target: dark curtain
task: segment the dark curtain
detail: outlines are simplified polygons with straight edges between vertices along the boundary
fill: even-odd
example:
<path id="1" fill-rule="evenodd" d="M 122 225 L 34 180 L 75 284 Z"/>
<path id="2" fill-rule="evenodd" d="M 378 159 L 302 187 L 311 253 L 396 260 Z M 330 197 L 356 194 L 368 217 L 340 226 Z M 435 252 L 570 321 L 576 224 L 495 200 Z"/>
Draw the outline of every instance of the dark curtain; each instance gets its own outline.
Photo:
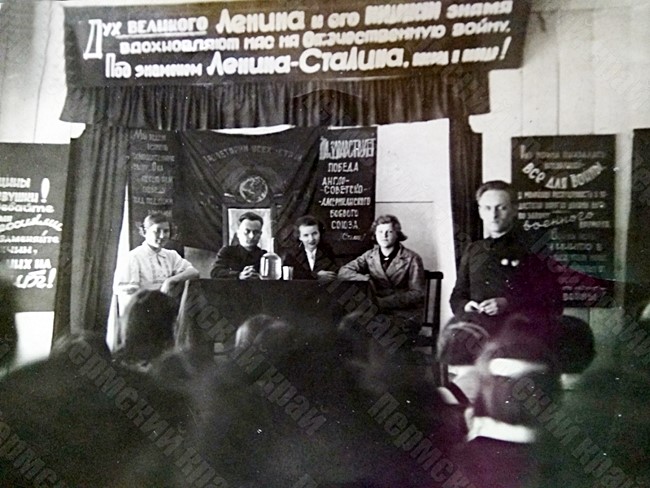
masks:
<path id="1" fill-rule="evenodd" d="M 455 254 L 457 267 L 466 246 L 471 242 L 482 238 L 480 220 L 475 202 L 475 192 L 482 182 L 482 142 L 480 134 L 475 134 L 471 129 L 466 118 L 450 118 L 450 185 Z"/>
<path id="2" fill-rule="evenodd" d="M 420 121 L 489 112 L 487 75 L 483 73 L 467 73 L 455 66 L 440 74 L 405 78 L 357 80 L 353 81 L 266 82 L 200 86 L 147 86 L 82 88 L 68 87 L 68 94 L 61 119 L 65 121 L 165 130 L 211 129 L 270 126 L 284 124 L 299 126 L 359 126 Z"/>
<path id="3" fill-rule="evenodd" d="M 650 235 L 646 227 L 650 221 L 650 129 L 639 129 L 634 131 L 632 165 L 632 179 L 631 204 L 627 236 L 627 253 L 625 303 L 628 310 L 634 309 L 636 305 L 647 302 L 650 298 Z"/>
<path id="4" fill-rule="evenodd" d="M 113 275 L 116 263 L 119 235 L 124 205 L 129 134 L 128 129 L 102 126 L 89 126 L 78 140 L 72 141 L 69 168 L 62 237 L 58 283 L 56 292 L 54 338 L 69 332 L 77 333 L 85 329 L 105 333 L 112 294 Z"/>

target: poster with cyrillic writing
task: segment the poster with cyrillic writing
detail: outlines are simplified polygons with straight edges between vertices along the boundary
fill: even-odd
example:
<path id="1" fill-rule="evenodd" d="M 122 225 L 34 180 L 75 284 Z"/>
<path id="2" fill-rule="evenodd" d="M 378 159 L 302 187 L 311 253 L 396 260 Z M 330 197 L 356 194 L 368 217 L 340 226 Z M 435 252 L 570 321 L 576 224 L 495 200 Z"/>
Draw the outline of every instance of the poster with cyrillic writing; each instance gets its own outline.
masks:
<path id="1" fill-rule="evenodd" d="M 114 6 L 109 8 L 87 7 L 66 7 L 67 78 L 69 86 L 96 86 L 162 84 L 213 84 L 270 79 L 281 82 L 293 80 L 407 76 L 436 71 L 455 66 L 470 70 L 516 68 L 521 66 L 525 33 L 530 6 L 529 0 L 487 2 L 442 0 L 428 2 L 353 0 L 333 0 L 303 5 L 293 2 L 271 0 L 263 2 L 211 2 L 175 5 Z"/>
<path id="2" fill-rule="evenodd" d="M 311 212 L 324 223 L 328 239 L 336 255 L 359 255 L 372 246 L 370 230 L 374 217 L 375 193 L 377 133 L 375 128 L 329 130 L 320 137 L 319 155 L 316 171 L 316 181 L 314 201 Z"/>
<path id="3" fill-rule="evenodd" d="M 25 144 L 0 144 L 0 266 L 3 278 L 12 282 L 16 290 L 17 312 L 53 311 L 61 235 L 63 227 L 63 213 L 69 153 L 69 145 Z"/>
<path id="4" fill-rule="evenodd" d="M 173 132 L 146 130 L 135 130 L 130 140 L 129 191 L 129 219 L 131 223 L 130 247 L 134 248 L 142 242 L 143 238 L 140 233 L 140 226 L 147 215 L 153 213 L 161 213 L 167 215 L 171 222 L 178 153 L 177 138 Z M 178 237 L 173 227 L 171 239 Z"/>
<path id="5" fill-rule="evenodd" d="M 615 137 L 611 135 L 524 137 L 512 139 L 512 182 L 518 194 L 518 221 L 524 231 L 537 243 L 549 253 L 549 265 L 558 275 L 558 280 L 562 287 L 564 304 L 570 307 L 590 307 L 610 302 L 603 300 L 613 290 L 614 268 L 614 239 Z"/>

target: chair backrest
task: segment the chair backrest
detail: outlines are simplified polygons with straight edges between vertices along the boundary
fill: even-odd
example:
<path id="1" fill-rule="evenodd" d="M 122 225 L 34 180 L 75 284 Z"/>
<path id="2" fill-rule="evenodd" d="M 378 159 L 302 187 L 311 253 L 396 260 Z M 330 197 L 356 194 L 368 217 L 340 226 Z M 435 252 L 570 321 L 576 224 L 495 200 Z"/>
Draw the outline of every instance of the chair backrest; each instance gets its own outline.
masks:
<path id="1" fill-rule="evenodd" d="M 434 326 L 435 331 L 438 331 L 440 327 L 441 286 L 444 275 L 441 271 L 433 271 L 425 270 L 426 289 L 424 313 L 423 318 L 423 323 Z"/>
<path id="2" fill-rule="evenodd" d="M 422 328 L 418 341 L 419 345 L 427 349 L 431 359 L 431 371 L 435 385 L 443 385 L 447 383 L 447 374 L 446 367 L 437 361 L 437 348 L 436 346 L 440 330 L 441 312 L 441 287 L 444 274 L 440 271 L 433 271 L 425 270 L 426 289 L 425 292 L 425 304 L 423 313 Z"/>

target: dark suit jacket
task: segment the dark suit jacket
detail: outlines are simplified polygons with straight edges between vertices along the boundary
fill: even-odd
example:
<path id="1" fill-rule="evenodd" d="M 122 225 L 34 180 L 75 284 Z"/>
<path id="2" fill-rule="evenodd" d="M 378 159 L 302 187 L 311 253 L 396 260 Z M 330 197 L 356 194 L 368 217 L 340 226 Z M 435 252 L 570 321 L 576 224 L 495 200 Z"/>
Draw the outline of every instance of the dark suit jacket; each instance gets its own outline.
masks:
<path id="1" fill-rule="evenodd" d="M 455 315 L 462 314 L 467 301 L 473 300 L 479 303 L 488 298 L 503 297 L 508 300 L 508 313 L 518 312 L 529 313 L 536 317 L 559 316 L 562 311 L 562 301 L 561 290 L 553 273 L 549 271 L 549 266 L 540 253 L 540 257 L 531 251 L 524 235 L 516 229 L 496 239 L 490 238 L 473 242 L 463 254 L 457 276 L 457 280 L 450 299 L 450 304 Z"/>
<path id="2" fill-rule="evenodd" d="M 223 246 L 219 251 L 210 273 L 211 278 L 224 278 L 237 279 L 243 268 L 252 264 L 259 273 L 259 270 L 261 257 L 267 252 L 257 247 L 250 252 L 240 245 Z"/>
<path id="3" fill-rule="evenodd" d="M 294 279 L 317 279 L 317 275 L 318 271 L 331 271 L 336 272 L 338 269 L 333 252 L 328 246 L 323 245 L 319 245 L 316 251 L 315 262 L 313 272 L 310 268 L 309 263 L 304 246 L 301 244 L 284 252 L 283 265 L 294 267 L 293 276 Z"/>

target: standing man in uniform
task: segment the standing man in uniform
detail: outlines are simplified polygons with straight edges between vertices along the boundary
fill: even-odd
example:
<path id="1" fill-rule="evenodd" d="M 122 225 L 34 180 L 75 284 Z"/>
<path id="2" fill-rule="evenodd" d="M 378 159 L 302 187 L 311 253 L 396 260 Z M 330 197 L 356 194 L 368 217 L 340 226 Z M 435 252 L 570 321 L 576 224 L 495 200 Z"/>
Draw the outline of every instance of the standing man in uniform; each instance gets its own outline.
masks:
<path id="1" fill-rule="evenodd" d="M 497 180 L 484 183 L 477 191 L 476 196 L 480 215 L 489 237 L 470 244 L 462 257 L 455 286 L 451 295 L 450 304 L 455 315 L 471 314 L 490 332 L 504 321 L 505 316 L 514 313 L 521 313 L 537 320 L 557 318 L 562 314 L 561 291 L 555 277 L 544 260 L 532 252 L 527 237 L 516 225 L 517 207 L 516 193 L 508 183 Z"/>

